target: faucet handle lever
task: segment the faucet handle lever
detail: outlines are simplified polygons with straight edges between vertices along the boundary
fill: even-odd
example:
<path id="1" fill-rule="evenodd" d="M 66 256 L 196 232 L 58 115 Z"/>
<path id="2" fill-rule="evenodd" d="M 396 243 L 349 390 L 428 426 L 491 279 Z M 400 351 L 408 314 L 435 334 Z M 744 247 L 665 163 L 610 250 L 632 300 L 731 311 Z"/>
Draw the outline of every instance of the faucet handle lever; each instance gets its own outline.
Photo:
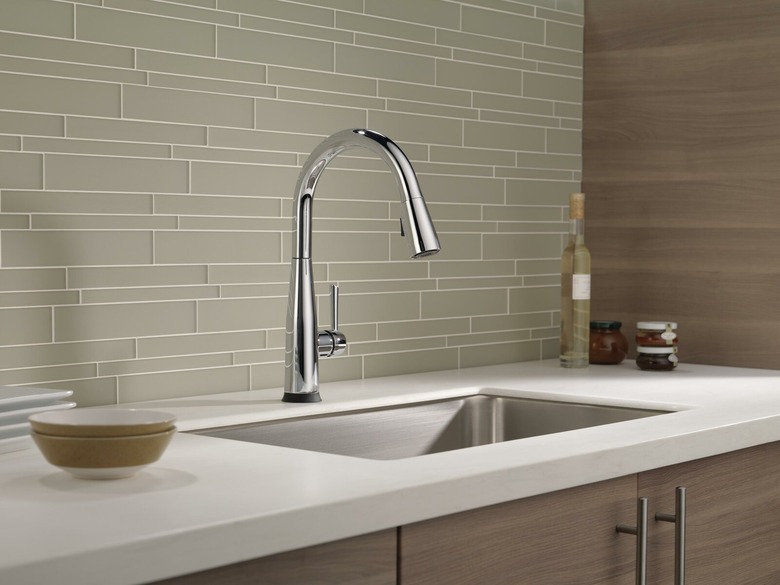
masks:
<path id="1" fill-rule="evenodd" d="M 339 308 L 339 286 L 336 284 L 331 284 L 331 299 L 332 329 L 321 331 L 318 332 L 318 340 L 317 344 L 319 357 L 328 357 L 341 355 L 345 353 L 347 348 L 347 341 L 345 335 L 339 331 L 339 320 L 338 316 Z"/>

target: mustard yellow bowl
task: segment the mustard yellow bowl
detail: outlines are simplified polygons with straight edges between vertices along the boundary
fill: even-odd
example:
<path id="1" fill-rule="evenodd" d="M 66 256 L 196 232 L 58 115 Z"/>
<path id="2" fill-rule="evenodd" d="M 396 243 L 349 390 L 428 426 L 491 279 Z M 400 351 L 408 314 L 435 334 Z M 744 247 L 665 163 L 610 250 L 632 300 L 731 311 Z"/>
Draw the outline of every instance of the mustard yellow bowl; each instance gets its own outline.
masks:
<path id="1" fill-rule="evenodd" d="M 141 469 L 158 460 L 166 449 L 177 429 L 173 428 L 163 432 L 141 435 L 118 437 L 66 437 L 43 434 L 32 430 L 31 437 L 47 461 L 81 479 L 117 479 L 132 476 Z"/>
<path id="2" fill-rule="evenodd" d="M 32 415 L 28 419 L 33 430 L 42 434 L 72 437 L 109 437 L 151 434 L 167 431 L 173 428 L 176 417 L 168 413 L 150 410 L 132 409 L 77 409 L 44 412 Z"/>

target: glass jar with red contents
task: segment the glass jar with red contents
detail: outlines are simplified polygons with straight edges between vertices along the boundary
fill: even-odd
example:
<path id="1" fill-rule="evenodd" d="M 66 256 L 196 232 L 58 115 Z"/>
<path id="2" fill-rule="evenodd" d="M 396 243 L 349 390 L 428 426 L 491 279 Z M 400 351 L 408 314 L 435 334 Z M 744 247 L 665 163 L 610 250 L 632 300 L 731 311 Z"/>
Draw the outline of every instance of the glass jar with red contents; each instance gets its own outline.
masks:
<path id="1" fill-rule="evenodd" d="M 636 333 L 636 345 L 644 347 L 677 347 L 678 342 L 677 327 L 677 322 L 646 321 L 637 322 Z"/>
<path id="2" fill-rule="evenodd" d="M 621 321 L 603 320 L 590 321 L 590 330 L 589 363 L 594 364 L 612 365 L 621 363 L 626 357 L 628 350 L 628 341 L 622 333 L 620 329 L 622 325 Z"/>

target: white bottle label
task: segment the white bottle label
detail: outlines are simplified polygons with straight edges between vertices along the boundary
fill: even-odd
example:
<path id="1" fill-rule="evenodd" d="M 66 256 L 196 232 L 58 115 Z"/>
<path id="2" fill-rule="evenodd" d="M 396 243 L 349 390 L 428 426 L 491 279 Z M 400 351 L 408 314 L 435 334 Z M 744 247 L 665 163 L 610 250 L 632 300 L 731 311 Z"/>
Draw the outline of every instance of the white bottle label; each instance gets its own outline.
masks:
<path id="1" fill-rule="evenodd" d="M 574 274 L 572 282 L 572 300 L 589 300 L 591 292 L 591 274 Z"/>

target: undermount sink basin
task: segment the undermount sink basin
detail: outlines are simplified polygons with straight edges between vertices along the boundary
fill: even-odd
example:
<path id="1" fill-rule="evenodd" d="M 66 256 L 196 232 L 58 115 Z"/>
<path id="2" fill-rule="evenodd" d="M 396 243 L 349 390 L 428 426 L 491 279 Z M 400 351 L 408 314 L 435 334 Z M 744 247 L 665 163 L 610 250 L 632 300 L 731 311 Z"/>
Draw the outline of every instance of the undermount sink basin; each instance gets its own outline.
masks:
<path id="1" fill-rule="evenodd" d="M 476 394 L 456 398 L 345 412 L 291 418 L 194 432 L 201 435 L 327 453 L 381 460 L 406 458 L 619 422 L 663 414 L 667 411 L 516 398 L 487 394 Z"/>

